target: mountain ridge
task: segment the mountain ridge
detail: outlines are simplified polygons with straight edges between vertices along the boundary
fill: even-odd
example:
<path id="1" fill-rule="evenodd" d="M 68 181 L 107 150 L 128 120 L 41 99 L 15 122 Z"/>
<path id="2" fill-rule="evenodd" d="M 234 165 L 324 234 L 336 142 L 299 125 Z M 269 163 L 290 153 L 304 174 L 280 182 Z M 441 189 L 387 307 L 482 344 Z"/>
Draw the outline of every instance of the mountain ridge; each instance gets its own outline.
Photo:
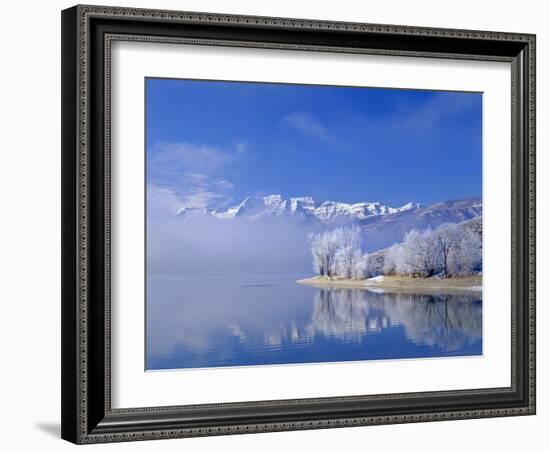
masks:
<path id="1" fill-rule="evenodd" d="M 422 208 L 419 203 L 410 202 L 398 207 L 392 207 L 376 202 L 364 202 L 350 203 L 328 200 L 321 202 L 317 202 L 310 196 L 284 198 L 279 193 L 260 197 L 248 196 L 237 205 L 226 208 L 209 209 L 205 208 L 183 207 L 176 214 L 180 216 L 196 213 L 208 214 L 219 219 L 246 218 L 253 221 L 271 217 L 290 216 L 294 217 L 316 219 L 324 223 L 328 223 L 342 219 L 362 221 L 371 217 L 388 215 Z"/>
<path id="2" fill-rule="evenodd" d="M 463 222 L 483 215 L 481 198 L 475 197 L 439 202 L 425 206 L 411 202 L 397 208 L 390 207 L 379 202 L 367 202 L 349 203 L 329 201 L 317 202 L 311 197 L 293 197 L 286 199 L 279 194 L 262 197 L 247 197 L 238 205 L 222 209 L 184 208 L 177 213 L 184 218 L 195 214 L 220 220 L 237 221 L 242 220 L 248 223 L 256 223 L 262 226 L 277 222 L 281 219 L 290 220 L 300 226 L 304 226 L 306 230 L 315 232 L 327 227 L 356 225 L 360 227 L 365 249 L 369 252 L 376 251 L 402 241 L 406 233 L 413 229 L 434 229 L 444 224 Z"/>

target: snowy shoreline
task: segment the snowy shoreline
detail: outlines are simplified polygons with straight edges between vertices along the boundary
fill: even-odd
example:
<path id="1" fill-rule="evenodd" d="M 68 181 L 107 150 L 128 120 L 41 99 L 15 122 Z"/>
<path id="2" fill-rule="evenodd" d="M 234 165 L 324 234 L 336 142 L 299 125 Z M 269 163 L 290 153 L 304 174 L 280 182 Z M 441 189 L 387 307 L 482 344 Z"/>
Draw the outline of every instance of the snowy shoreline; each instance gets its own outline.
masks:
<path id="1" fill-rule="evenodd" d="M 475 275 L 447 278 L 432 277 L 426 278 L 392 275 L 390 276 L 379 276 L 367 279 L 360 280 L 354 279 L 332 278 L 318 276 L 306 279 L 297 280 L 296 283 L 320 287 L 331 287 L 364 289 L 379 292 L 390 292 L 429 293 L 454 294 L 460 293 L 471 295 L 482 295 L 482 275 Z"/>

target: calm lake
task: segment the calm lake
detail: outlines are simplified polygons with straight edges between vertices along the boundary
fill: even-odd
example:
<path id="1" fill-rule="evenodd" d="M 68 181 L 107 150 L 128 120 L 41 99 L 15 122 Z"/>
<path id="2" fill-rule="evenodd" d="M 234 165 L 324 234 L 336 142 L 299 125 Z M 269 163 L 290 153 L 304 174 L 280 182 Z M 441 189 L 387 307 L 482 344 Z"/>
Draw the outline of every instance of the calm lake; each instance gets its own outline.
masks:
<path id="1" fill-rule="evenodd" d="M 482 309 L 481 292 L 468 295 L 429 295 L 376 292 L 358 289 L 320 288 L 297 284 L 294 280 L 310 277 L 311 273 L 290 275 L 206 276 L 147 276 L 146 341 L 146 370 L 271 364 L 325 362 L 477 355 L 482 354 Z"/>

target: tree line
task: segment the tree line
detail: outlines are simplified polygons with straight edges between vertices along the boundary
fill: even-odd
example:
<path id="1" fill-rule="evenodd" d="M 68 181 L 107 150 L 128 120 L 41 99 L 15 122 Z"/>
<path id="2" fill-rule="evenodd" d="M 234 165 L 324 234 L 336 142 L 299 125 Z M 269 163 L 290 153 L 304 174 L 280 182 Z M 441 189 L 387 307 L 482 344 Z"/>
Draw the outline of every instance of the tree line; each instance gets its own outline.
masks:
<path id="1" fill-rule="evenodd" d="M 445 224 L 436 229 L 417 230 L 413 229 L 405 234 L 403 242 L 392 246 L 383 252 L 383 263 L 375 265 L 367 253 L 362 251 L 362 240 L 361 231 L 358 226 L 348 227 L 339 227 L 325 232 L 309 234 L 309 239 L 313 261 L 313 270 L 320 275 L 330 278 L 363 279 L 371 276 L 396 274 L 417 277 L 427 277 L 438 275 L 443 277 L 460 276 L 475 273 L 482 270 L 482 251 L 480 234 L 467 227 L 455 224 Z"/>

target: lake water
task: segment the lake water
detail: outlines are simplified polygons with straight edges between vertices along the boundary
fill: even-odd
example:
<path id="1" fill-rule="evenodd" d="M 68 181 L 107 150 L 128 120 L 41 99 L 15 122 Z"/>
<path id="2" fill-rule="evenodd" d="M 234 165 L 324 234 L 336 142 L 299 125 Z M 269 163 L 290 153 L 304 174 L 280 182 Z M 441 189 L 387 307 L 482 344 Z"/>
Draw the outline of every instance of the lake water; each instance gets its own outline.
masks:
<path id="1" fill-rule="evenodd" d="M 306 278 L 311 274 L 287 275 L 209 276 L 147 276 L 146 365 L 147 370 L 297 363 L 348 361 L 478 355 L 482 354 L 482 309 L 481 292 L 470 295 L 428 295 L 374 292 L 360 289 L 320 288 L 297 284 L 295 279 Z"/>

